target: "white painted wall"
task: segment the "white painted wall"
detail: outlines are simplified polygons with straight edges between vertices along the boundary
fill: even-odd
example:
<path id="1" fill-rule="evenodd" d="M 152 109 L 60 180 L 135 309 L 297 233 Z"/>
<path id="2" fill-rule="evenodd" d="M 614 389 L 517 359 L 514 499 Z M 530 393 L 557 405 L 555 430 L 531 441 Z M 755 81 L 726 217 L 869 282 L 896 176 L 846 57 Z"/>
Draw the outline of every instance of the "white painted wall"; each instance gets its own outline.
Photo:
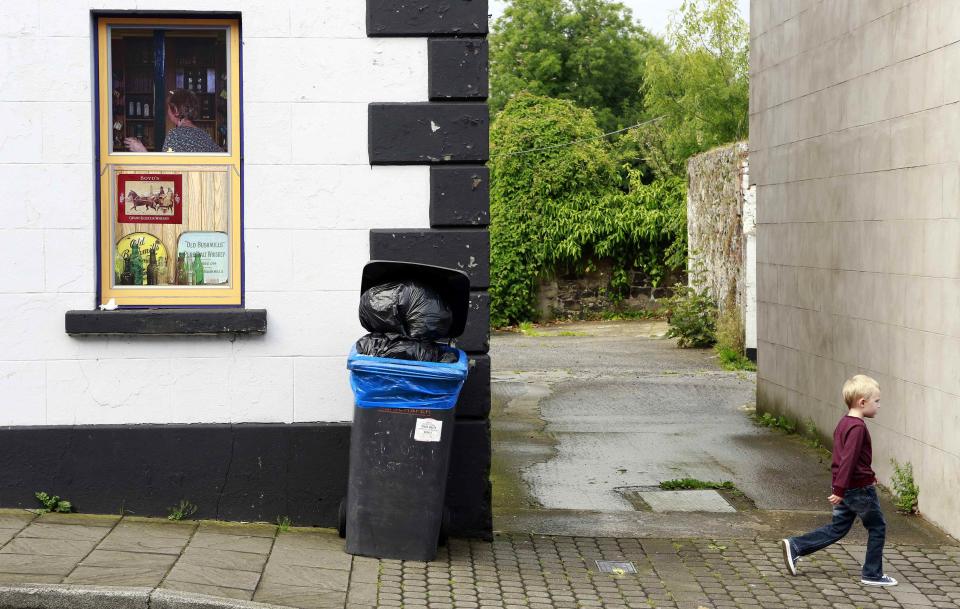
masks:
<path id="1" fill-rule="evenodd" d="M 749 172 L 749 156 L 741 163 L 741 191 L 743 195 L 743 210 L 742 221 L 744 237 L 744 309 L 745 331 L 745 349 L 757 349 L 757 304 L 756 299 L 757 289 L 756 228 L 756 186 L 751 184 Z"/>
<path id="2" fill-rule="evenodd" d="M 33 0 L 0 4 L 0 425 L 341 421 L 351 419 L 352 401 L 344 362 L 351 344 L 364 332 L 356 319 L 360 270 L 368 258 L 368 229 L 429 227 L 429 170 L 425 167 L 369 167 L 367 157 L 367 103 L 374 101 L 427 101 L 426 39 L 368 39 L 365 34 L 365 3 L 355 0 L 209 0 L 205 2 L 134 0 Z M 242 12 L 245 182 L 246 307 L 268 309 L 268 332 L 261 337 L 70 338 L 63 330 L 66 310 L 93 308 L 95 297 L 95 197 L 91 9 L 200 10 Z"/>

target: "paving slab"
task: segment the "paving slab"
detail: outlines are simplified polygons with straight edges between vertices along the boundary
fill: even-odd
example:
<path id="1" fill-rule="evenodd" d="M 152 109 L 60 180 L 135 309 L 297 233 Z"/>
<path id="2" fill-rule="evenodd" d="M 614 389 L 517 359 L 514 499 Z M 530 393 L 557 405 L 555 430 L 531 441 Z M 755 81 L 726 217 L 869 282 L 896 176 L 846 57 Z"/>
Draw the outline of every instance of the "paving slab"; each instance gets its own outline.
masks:
<path id="1" fill-rule="evenodd" d="M 97 541 L 55 539 L 36 537 L 17 537 L 0 547 L 0 554 L 21 554 L 55 556 L 67 556 L 82 557 L 88 554 L 97 545 Z"/>
<path id="2" fill-rule="evenodd" d="M 252 536 L 272 538 L 276 536 L 277 532 L 277 526 L 271 524 L 259 523 L 226 522 L 220 521 L 202 521 L 197 528 L 197 532 L 208 533 L 213 533 L 227 535 L 237 535 L 247 537 Z"/>
<path id="3" fill-rule="evenodd" d="M 721 495 L 714 490 L 678 490 L 674 491 L 642 491 L 637 493 L 650 507 L 654 512 L 715 512 L 720 513 L 727 512 L 732 513 L 737 511 Z"/>
<path id="4" fill-rule="evenodd" d="M 214 567 L 258 573 L 262 571 L 267 561 L 268 555 L 264 554 L 226 550 L 219 550 L 207 548 L 189 546 L 181 555 L 178 564 L 183 565 Z"/>
<path id="5" fill-rule="evenodd" d="M 77 565 L 78 557 L 60 556 L 21 555 L 15 554 L 1 554 L 0 559 L 0 573 L 17 574 L 55 575 L 66 576 Z"/>
<path id="6" fill-rule="evenodd" d="M 305 586 L 288 586 L 264 586 L 259 589 L 254 596 L 254 600 L 258 602 L 287 605 L 303 609 L 339 609 L 344 607 L 346 600 L 346 592 L 331 590 L 319 590 L 313 587 Z"/>
<path id="7" fill-rule="evenodd" d="M 349 580 L 349 572 L 340 570 L 280 564 L 269 562 L 263 574 L 263 587 L 292 586 L 305 586 L 321 590 L 331 590 L 341 592 L 346 592 Z"/>
<path id="8" fill-rule="evenodd" d="M 0 509 L 0 532 L 10 530 L 19 531 L 36 518 L 36 516 L 23 510 Z"/>
<path id="9" fill-rule="evenodd" d="M 198 522 L 175 522 L 155 518 L 151 519 L 140 517 L 126 517 L 114 527 L 112 534 L 119 536 L 127 535 L 141 537 L 153 537 L 169 539 L 187 539 L 191 537 L 198 527 Z"/>
<path id="10" fill-rule="evenodd" d="M 102 567 L 129 567 L 148 568 L 166 571 L 176 562 L 178 556 L 140 552 L 132 552 L 97 549 L 86 556 L 80 564 L 85 566 Z"/>
<path id="11" fill-rule="evenodd" d="M 182 563 L 178 561 L 168 575 L 166 581 L 172 581 L 202 585 L 247 590 L 251 591 L 255 590 L 262 574 L 258 571 L 242 571 L 234 569 Z"/>
<path id="12" fill-rule="evenodd" d="M 188 538 L 177 538 L 153 536 L 139 536 L 133 533 L 113 533 L 99 544 L 98 549 L 138 553 L 167 554 L 179 556 L 188 543 Z"/>
<path id="13" fill-rule="evenodd" d="M 191 547 L 243 552 L 263 554 L 267 554 L 271 551 L 273 544 L 273 538 L 251 535 L 215 533 L 207 531 L 198 531 L 190 541 Z"/>
<path id="14" fill-rule="evenodd" d="M 243 600 L 252 600 L 253 594 L 252 590 L 225 587 L 213 585 L 188 582 L 183 582 L 171 580 L 166 580 L 161 584 L 160 589 L 176 591 L 187 592 L 209 596 Z"/>
<path id="15" fill-rule="evenodd" d="M 85 514 L 69 513 L 59 513 L 49 512 L 37 516 L 35 522 L 45 524 L 88 525 L 86 526 L 112 527 L 122 518 L 118 515 Z"/>
<path id="16" fill-rule="evenodd" d="M 39 538 L 70 541 L 86 541 L 99 542 L 112 530 L 107 526 L 93 526 L 86 524 L 71 525 L 54 523 L 47 523 L 36 521 L 31 523 L 18 534 L 17 538 Z"/>
<path id="17" fill-rule="evenodd" d="M 126 587 L 130 586 L 155 587 L 160 584 L 166 573 L 166 569 L 160 570 L 148 567 L 104 567 L 80 565 L 70 573 L 68 577 L 64 579 L 64 583 L 71 584 L 82 584 Z"/>
<path id="18" fill-rule="evenodd" d="M 270 555 L 271 562 L 281 564 L 295 566 L 317 567 L 331 569 L 351 570 L 351 557 L 343 552 L 342 548 L 337 550 L 325 549 L 300 548 L 282 544 L 278 541 Z"/>

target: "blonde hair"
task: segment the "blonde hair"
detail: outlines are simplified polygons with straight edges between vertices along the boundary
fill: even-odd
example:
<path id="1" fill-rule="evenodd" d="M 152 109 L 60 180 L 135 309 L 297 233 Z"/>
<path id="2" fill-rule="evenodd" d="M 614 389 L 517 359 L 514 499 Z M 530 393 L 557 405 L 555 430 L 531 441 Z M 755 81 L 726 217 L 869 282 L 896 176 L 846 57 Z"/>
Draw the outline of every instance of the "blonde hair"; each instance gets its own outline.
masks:
<path id="1" fill-rule="evenodd" d="M 859 374 L 847 379 L 843 386 L 842 394 L 848 409 L 852 408 L 859 399 L 868 399 L 880 390 L 879 383 L 871 377 Z"/>

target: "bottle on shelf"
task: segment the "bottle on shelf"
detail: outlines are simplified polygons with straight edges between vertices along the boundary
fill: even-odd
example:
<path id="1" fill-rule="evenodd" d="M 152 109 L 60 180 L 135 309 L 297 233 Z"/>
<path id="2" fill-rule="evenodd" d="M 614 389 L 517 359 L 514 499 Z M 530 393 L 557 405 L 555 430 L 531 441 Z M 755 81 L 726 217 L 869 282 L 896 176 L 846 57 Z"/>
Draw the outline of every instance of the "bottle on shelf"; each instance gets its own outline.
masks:
<path id="1" fill-rule="evenodd" d="M 204 282 L 204 273 L 202 264 L 201 255 L 199 252 L 196 252 L 194 258 L 193 269 L 194 285 L 202 285 Z"/>
<path id="2" fill-rule="evenodd" d="M 158 265 L 157 261 L 156 248 L 154 247 L 150 249 L 149 260 L 147 267 L 147 285 L 158 285 Z"/>
<path id="3" fill-rule="evenodd" d="M 188 281 L 186 264 L 185 253 L 178 253 L 175 274 L 175 281 L 177 285 L 187 285 Z"/>

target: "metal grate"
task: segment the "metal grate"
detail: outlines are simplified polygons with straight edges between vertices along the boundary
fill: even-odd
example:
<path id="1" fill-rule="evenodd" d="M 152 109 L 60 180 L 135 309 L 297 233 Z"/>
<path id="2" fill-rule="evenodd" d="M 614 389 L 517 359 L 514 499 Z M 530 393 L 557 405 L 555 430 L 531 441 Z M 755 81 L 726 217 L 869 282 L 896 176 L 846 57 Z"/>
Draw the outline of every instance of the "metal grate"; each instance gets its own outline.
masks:
<path id="1" fill-rule="evenodd" d="M 602 573 L 625 574 L 636 574 L 637 572 L 636 568 L 632 562 L 611 561 L 597 560 L 595 562 L 599 571 Z"/>

